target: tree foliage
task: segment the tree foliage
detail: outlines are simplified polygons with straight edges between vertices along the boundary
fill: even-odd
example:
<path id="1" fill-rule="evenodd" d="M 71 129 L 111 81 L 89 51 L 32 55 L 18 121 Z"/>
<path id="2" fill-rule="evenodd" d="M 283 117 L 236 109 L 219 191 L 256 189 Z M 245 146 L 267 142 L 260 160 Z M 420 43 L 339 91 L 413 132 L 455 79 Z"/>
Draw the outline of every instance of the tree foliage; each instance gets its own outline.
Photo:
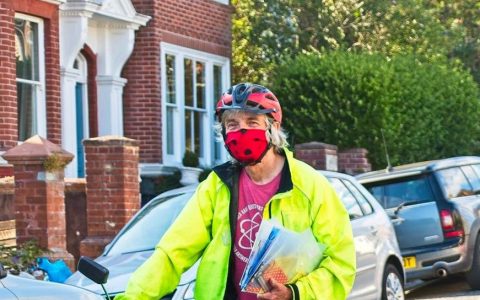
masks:
<path id="1" fill-rule="evenodd" d="M 337 51 L 326 54 L 305 54 L 286 61 L 274 70 L 271 87 L 283 104 L 285 120 L 284 125 L 296 143 L 319 141 L 338 145 L 342 150 L 354 147 L 363 147 L 369 150 L 370 159 L 375 168 L 386 167 L 386 162 L 380 130 L 384 129 L 392 163 L 397 164 L 445 157 L 457 155 L 478 153 L 480 134 L 480 107 L 478 86 L 467 72 L 444 61 L 425 63 L 415 55 L 396 55 L 388 59 L 378 54 L 359 54 Z"/>
<path id="2" fill-rule="evenodd" d="M 409 0 L 396 1 L 388 0 L 307 0 L 303 1 L 289 0 L 231 0 L 236 9 L 233 22 L 234 82 L 244 81 L 267 82 L 275 65 L 287 58 L 291 58 L 301 53 L 316 51 L 323 53 L 340 49 L 352 52 L 382 53 L 387 56 L 399 54 L 413 54 L 431 61 L 448 57 L 452 59 L 460 59 L 480 83 L 480 42 L 479 38 L 480 8 L 478 1 L 468 0 L 437 1 Z"/>

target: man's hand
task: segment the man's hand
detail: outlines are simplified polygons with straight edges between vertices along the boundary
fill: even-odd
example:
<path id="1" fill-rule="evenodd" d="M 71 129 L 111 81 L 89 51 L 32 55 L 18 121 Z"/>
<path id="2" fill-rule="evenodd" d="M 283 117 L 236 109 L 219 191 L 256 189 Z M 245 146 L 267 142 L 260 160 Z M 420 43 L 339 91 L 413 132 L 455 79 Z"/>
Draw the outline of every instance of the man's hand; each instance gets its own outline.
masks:
<path id="1" fill-rule="evenodd" d="M 258 294 L 257 298 L 259 299 L 268 300 L 292 300 L 292 293 L 289 287 L 279 283 L 273 279 L 271 277 L 268 282 L 271 288 L 270 291 L 262 294 Z"/>

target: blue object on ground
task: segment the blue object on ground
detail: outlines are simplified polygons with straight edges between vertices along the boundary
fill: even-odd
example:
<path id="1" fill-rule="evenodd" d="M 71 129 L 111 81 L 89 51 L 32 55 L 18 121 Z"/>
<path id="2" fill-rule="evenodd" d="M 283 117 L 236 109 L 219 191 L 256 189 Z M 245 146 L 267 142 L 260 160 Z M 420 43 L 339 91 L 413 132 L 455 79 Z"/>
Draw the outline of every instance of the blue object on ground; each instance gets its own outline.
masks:
<path id="1" fill-rule="evenodd" d="M 38 268 L 46 272 L 50 281 L 62 283 L 69 277 L 72 273 L 64 261 L 60 259 L 52 263 L 47 257 L 38 257 L 37 262 Z"/>

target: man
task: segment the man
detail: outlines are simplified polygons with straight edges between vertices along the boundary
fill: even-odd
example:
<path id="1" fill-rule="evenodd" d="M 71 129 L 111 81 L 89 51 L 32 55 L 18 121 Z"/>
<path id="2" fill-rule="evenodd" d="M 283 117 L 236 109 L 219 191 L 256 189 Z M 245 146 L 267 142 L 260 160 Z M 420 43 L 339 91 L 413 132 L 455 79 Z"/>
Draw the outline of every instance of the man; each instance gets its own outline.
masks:
<path id="1" fill-rule="evenodd" d="M 201 258 L 195 286 L 195 300 L 236 299 L 244 300 L 257 299 L 313 299 L 340 300 L 346 298 L 353 284 L 355 273 L 355 254 L 351 229 L 348 214 L 332 187 L 324 177 L 309 166 L 293 158 L 292 153 L 286 149 L 286 136 L 281 128 L 282 112 L 279 102 L 273 93 L 263 86 L 246 83 L 233 86 L 222 97 L 217 105 L 218 126 L 232 160 L 215 168 L 206 180 L 200 184 L 192 198 L 177 219 L 158 244 L 153 255 L 133 274 L 125 293 L 115 299 L 159 299 L 175 289 L 183 272 Z M 257 295 L 240 291 L 239 282 L 251 251 L 261 219 L 278 219 L 286 228 L 300 232 L 310 228 L 318 242 L 326 246 L 323 259 L 317 269 L 294 282 L 284 285 L 273 280 L 269 281 L 270 291 Z"/>

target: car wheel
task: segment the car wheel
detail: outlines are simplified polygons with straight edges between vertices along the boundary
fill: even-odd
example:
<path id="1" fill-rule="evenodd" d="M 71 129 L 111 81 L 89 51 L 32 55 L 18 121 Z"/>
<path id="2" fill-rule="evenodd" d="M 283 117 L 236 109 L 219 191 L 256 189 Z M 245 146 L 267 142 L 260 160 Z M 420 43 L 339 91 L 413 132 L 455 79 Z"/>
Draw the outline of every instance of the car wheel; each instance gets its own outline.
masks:
<path id="1" fill-rule="evenodd" d="M 471 268 L 465 275 L 467 282 L 472 289 L 476 290 L 480 290 L 480 241 L 478 237 L 475 244 L 475 246 L 473 256 L 473 260 Z"/>
<path id="2" fill-rule="evenodd" d="M 388 263 L 385 268 L 383 276 L 382 289 L 382 300 L 405 300 L 403 279 L 399 272 L 395 266 Z"/>

